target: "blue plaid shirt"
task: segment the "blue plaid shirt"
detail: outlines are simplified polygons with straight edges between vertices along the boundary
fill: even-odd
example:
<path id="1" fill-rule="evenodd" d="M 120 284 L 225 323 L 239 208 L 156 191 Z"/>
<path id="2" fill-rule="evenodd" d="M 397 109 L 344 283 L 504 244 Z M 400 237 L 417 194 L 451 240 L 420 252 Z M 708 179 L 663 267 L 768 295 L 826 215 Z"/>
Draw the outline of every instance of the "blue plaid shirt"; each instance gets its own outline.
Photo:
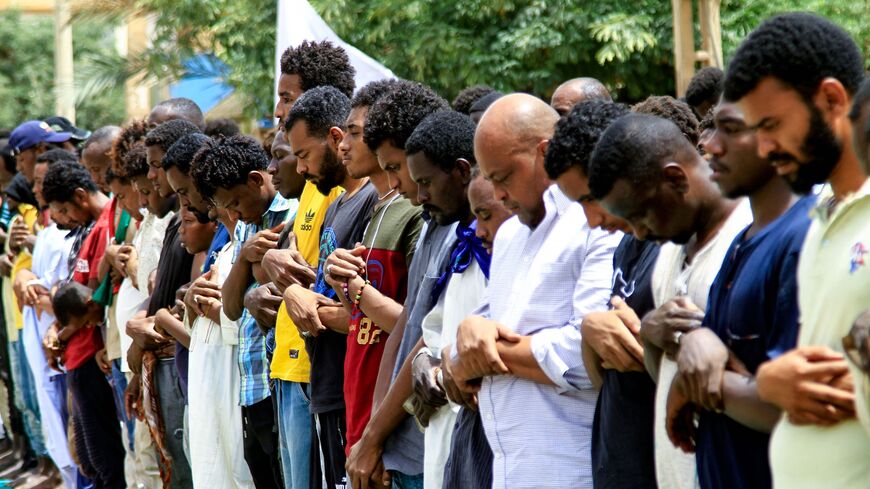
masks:
<path id="1" fill-rule="evenodd" d="M 250 406 L 265 399 L 270 396 L 269 372 L 269 360 L 267 356 L 265 337 L 258 326 L 254 317 L 245 308 L 239 322 L 239 336 L 238 361 L 241 378 L 240 385 L 240 406 Z M 298 205 L 297 199 L 287 200 L 277 193 L 269 208 L 264 215 L 260 224 L 246 224 L 240 221 L 234 231 L 234 239 L 233 264 L 237 260 L 243 243 L 262 229 L 271 228 L 282 222 L 286 221 L 288 216 L 292 215 Z M 260 285 L 255 282 L 248 289 L 254 288 Z"/>

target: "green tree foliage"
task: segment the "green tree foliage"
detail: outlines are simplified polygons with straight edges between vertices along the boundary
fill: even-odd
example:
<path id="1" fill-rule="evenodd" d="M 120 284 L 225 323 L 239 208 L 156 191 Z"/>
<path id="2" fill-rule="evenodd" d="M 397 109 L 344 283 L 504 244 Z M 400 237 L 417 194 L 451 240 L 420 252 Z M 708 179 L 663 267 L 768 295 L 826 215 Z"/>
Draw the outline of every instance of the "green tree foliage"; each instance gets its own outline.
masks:
<path id="1" fill-rule="evenodd" d="M 651 94 L 668 94 L 674 91 L 671 2 L 659 0 L 611 0 L 604 2 L 545 0 L 470 0 L 463 2 L 448 0 L 313 0 L 313 4 L 340 36 L 390 67 L 400 76 L 426 82 L 445 95 L 453 96 L 465 86 L 482 83 L 507 91 L 517 90 L 548 96 L 561 81 L 578 76 L 590 76 L 602 79 L 623 100 L 634 101 Z M 870 13 L 868 3 L 845 0 L 724 0 L 722 6 L 723 52 L 730 54 L 743 37 L 762 20 L 778 12 L 805 10 L 819 12 L 848 29 L 859 42 L 866 53 L 870 53 Z"/>
<path id="2" fill-rule="evenodd" d="M 54 115 L 55 98 L 54 89 L 54 37 L 53 18 L 49 16 L 24 15 L 16 11 L 0 12 L 0 102 L 0 128 L 11 129 L 21 122 L 31 119 L 41 119 Z M 103 125 L 121 122 L 124 118 L 123 87 L 111 88 L 81 100 L 76 105 L 78 122 L 82 127 L 95 128 Z M 103 22 L 87 22 L 74 25 L 74 58 L 77 69 L 87 69 L 87 56 L 94 53 L 108 52 L 114 49 L 112 26 Z"/>

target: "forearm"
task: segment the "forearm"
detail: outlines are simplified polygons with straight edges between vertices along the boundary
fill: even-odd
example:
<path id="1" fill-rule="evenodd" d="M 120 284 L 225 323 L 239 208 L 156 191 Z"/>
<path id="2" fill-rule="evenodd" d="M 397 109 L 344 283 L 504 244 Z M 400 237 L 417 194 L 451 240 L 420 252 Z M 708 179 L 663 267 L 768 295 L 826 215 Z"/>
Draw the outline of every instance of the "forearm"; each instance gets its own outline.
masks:
<path id="1" fill-rule="evenodd" d="M 508 368 L 512 375 L 541 384 L 552 385 L 556 385 L 546 374 L 541 368 L 532 351 L 531 344 L 531 336 L 524 336 L 517 342 L 509 342 L 505 340 L 498 340 L 496 344 L 499 356 Z"/>
<path id="2" fill-rule="evenodd" d="M 190 340 L 190 334 L 185 328 L 182 321 L 179 320 L 166 309 L 161 309 L 157 314 L 159 318 L 158 325 L 177 341 L 181 343 L 185 348 L 189 348 Z"/>
<path id="3" fill-rule="evenodd" d="M 392 380 L 392 373 L 394 369 L 407 318 L 405 310 L 403 310 L 392 333 L 388 337 L 385 344 L 378 371 L 378 375 L 374 391 L 373 402 L 373 407 L 375 410 L 383 400 L 387 393 Z"/>
<path id="4" fill-rule="evenodd" d="M 360 310 L 384 331 L 390 334 L 392 334 L 398 319 L 403 310 L 403 305 L 398 303 L 389 297 L 382 294 L 373 287 L 369 285 L 364 290 L 359 305 Z"/>
<path id="5" fill-rule="evenodd" d="M 133 343 L 128 350 L 127 355 L 127 361 L 128 365 L 133 373 L 137 374 L 141 374 L 142 360 L 142 350 L 137 344 Z"/>
<path id="6" fill-rule="evenodd" d="M 402 422 L 409 415 L 403 406 L 405 402 L 413 393 L 411 379 L 412 361 L 417 352 L 424 346 L 422 338 L 415 346 L 406 359 L 395 380 L 390 386 L 386 395 L 372 416 L 364 432 L 363 436 L 370 439 L 380 446 L 386 439 Z"/>
<path id="7" fill-rule="evenodd" d="M 643 340 L 644 352 L 644 366 L 654 382 L 658 383 L 658 376 L 661 359 L 665 352 L 657 346 L 644 338 Z"/>
<path id="8" fill-rule="evenodd" d="M 781 416 L 781 411 L 775 406 L 762 401 L 758 396 L 757 387 L 754 379 L 726 370 L 723 382 L 723 397 L 725 414 L 729 417 L 741 424 L 755 430 L 767 433 L 771 432 Z"/>
<path id="9" fill-rule="evenodd" d="M 590 380 L 592 382 L 596 389 L 600 389 L 603 384 L 603 380 L 604 370 L 601 365 L 601 359 L 595 351 L 584 342 L 582 342 L 582 356 L 585 367 Z"/>
<path id="10" fill-rule="evenodd" d="M 251 265 L 240 256 L 232 267 L 221 289 L 223 309 L 225 315 L 232 320 L 237 320 L 241 317 L 244 307 L 244 296 L 247 288 L 252 282 L 252 278 Z"/>
<path id="11" fill-rule="evenodd" d="M 318 308 L 318 313 L 320 320 L 323 325 L 336 332 L 343 334 L 349 334 L 349 324 L 350 316 L 348 312 L 344 307 L 336 305 L 334 306 L 325 305 Z"/>

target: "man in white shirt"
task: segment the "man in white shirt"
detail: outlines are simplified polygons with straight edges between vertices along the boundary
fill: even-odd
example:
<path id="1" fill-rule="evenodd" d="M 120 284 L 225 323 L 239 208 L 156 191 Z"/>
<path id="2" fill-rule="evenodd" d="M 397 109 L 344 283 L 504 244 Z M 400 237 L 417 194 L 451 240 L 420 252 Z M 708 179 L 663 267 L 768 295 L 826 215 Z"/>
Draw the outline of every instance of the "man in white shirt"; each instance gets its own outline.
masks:
<path id="1" fill-rule="evenodd" d="M 610 292 L 613 252 L 622 235 L 589 229 L 582 207 L 564 195 L 548 178 L 543 166 L 544 155 L 559 114 L 536 97 L 515 93 L 497 100 L 482 117 L 475 135 L 475 154 L 482 172 L 493 184 L 495 196 L 517 215 L 504 223 L 495 239 L 488 298 L 478 310 L 461 323 L 447 371 L 464 390 L 477 392 L 484 427 L 493 452 L 493 488 L 592 487 L 591 462 L 591 426 L 597 395 L 582 363 L 579 325 L 586 313 L 605 308 Z"/>
<path id="2" fill-rule="evenodd" d="M 677 370 L 673 357 L 679 349 L 679 335 L 700 326 L 710 286 L 716 277 L 726 252 L 736 235 L 753 220 L 748 201 L 738 202 L 725 198 L 710 177 L 712 172 L 693 144 L 672 121 L 650 115 L 632 114 L 617 120 L 604 132 L 596 146 L 590 166 L 590 191 L 609 212 L 628 221 L 640 239 L 669 241 L 661 246 L 653 273 L 651 286 L 656 309 L 644 318 L 640 334 L 644 341 L 644 355 L 647 369 L 657 381 L 655 417 L 655 447 L 656 475 L 659 487 L 688 489 L 698 487 L 694 456 L 680 452 L 668 440 L 665 428 L 665 405 L 670 387 Z"/>

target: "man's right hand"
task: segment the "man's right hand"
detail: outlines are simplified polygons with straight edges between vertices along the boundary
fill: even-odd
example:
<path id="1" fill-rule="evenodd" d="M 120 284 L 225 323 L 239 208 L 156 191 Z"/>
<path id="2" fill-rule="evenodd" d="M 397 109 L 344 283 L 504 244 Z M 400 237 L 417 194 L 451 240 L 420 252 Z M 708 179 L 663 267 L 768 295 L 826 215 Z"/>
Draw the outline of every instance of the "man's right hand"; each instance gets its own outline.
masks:
<path id="1" fill-rule="evenodd" d="M 602 359 L 602 366 L 621 372 L 635 371 L 640 372 L 644 371 L 643 356 L 643 347 L 638 337 L 640 328 L 640 321 L 631 309 L 621 299 L 614 297 L 613 302 L 615 309 L 590 313 L 585 316 L 581 325 L 581 339 Z"/>
<path id="2" fill-rule="evenodd" d="M 358 276 L 364 276 L 366 271 L 366 263 L 362 256 L 366 251 L 366 247 L 360 245 L 350 250 L 338 248 L 328 256 L 324 265 L 324 273 L 328 273 L 333 279 L 343 282 L 347 281 Z"/>
<path id="3" fill-rule="evenodd" d="M 129 382 L 124 394 L 125 409 L 128 419 L 133 419 L 134 417 L 144 422 L 144 417 L 139 404 L 141 378 L 139 374 L 134 374 Z"/>
<path id="4" fill-rule="evenodd" d="M 135 318 L 128 321 L 126 327 L 126 332 L 133 340 L 135 344 L 144 350 L 156 350 L 165 347 L 171 343 L 170 339 L 158 332 L 155 328 L 155 319 L 153 315 L 145 318 Z"/>
<path id="5" fill-rule="evenodd" d="M 761 400 L 775 405 L 786 412 L 791 422 L 798 425 L 809 424 L 830 426 L 855 416 L 854 393 L 847 382 L 842 381 L 849 372 L 847 362 L 841 354 L 824 346 L 799 347 L 761 365 L 758 369 L 756 377 L 758 394 Z M 842 388 L 831 384 L 843 384 Z"/>
<path id="6" fill-rule="evenodd" d="M 320 303 L 320 295 L 315 292 L 298 285 L 292 285 L 284 291 L 283 297 L 288 314 L 303 336 L 316 336 L 327 330 L 319 318 L 318 307 Z"/>
<path id="7" fill-rule="evenodd" d="M 390 487 L 389 475 L 384 469 L 382 460 L 383 450 L 383 444 L 375 442 L 365 432 L 360 440 L 351 447 L 345 468 L 350 478 L 351 487 L 355 489 L 373 489 L 383 486 Z"/>
<path id="8" fill-rule="evenodd" d="M 439 384 L 437 378 L 438 373 L 441 369 L 441 361 L 425 352 L 415 356 L 412 363 L 412 374 L 411 374 L 413 394 L 414 415 L 423 427 L 427 427 L 431 417 L 441 407 L 448 403 L 446 394 Z"/>
<path id="9" fill-rule="evenodd" d="M 14 250 L 20 250 L 26 243 L 28 236 L 34 234 L 22 219 L 18 219 L 11 226 L 9 234 L 9 238 L 10 248 Z"/>
<path id="10" fill-rule="evenodd" d="M 125 276 L 130 278 L 133 282 L 133 285 L 138 289 L 138 279 L 137 275 L 138 271 L 138 251 L 134 246 L 127 244 L 119 246 L 116 259 L 118 263 L 124 270 Z"/>
<path id="11" fill-rule="evenodd" d="M 683 334 L 701 326 L 705 314 L 687 297 L 682 296 L 673 299 L 647 314 L 642 321 L 640 333 L 643 338 L 666 352 L 669 356 L 674 357 L 679 348 L 679 337 Z"/>
<path id="12" fill-rule="evenodd" d="M 264 256 L 269 250 L 276 249 L 279 240 L 281 232 L 286 224 L 282 223 L 271 229 L 265 229 L 258 232 L 246 241 L 242 246 L 239 257 L 251 264 L 261 262 Z"/>
<path id="13" fill-rule="evenodd" d="M 306 287 L 316 280 L 316 271 L 308 264 L 297 250 L 287 249 L 273 249 L 268 251 L 263 255 L 262 262 L 262 266 L 268 275 L 271 281 L 277 285 L 282 291 L 294 284 L 298 284 Z"/>
<path id="14" fill-rule="evenodd" d="M 217 284 L 214 276 L 215 272 L 215 266 L 212 266 L 209 271 L 199 277 L 191 283 L 185 294 L 184 299 L 185 305 L 199 317 L 204 316 L 212 308 L 221 306 L 221 287 Z"/>

